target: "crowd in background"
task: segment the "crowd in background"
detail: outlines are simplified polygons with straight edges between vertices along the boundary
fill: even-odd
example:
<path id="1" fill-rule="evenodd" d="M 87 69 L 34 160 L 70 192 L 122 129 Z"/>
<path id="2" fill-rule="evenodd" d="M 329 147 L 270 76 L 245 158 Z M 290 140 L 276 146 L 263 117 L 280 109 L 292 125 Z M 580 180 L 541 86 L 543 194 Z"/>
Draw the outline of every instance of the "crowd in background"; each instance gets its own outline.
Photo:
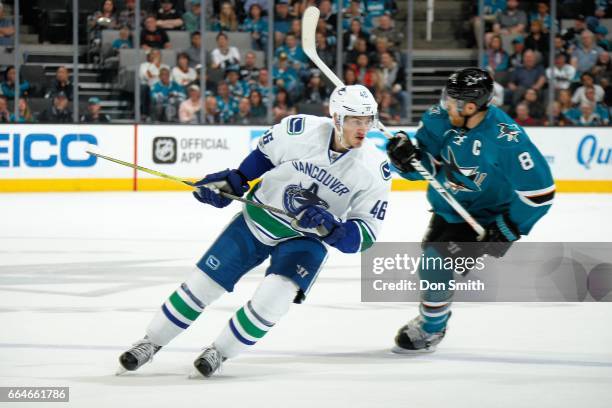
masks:
<path id="1" fill-rule="evenodd" d="M 301 17 L 307 6 L 316 5 L 322 12 L 315 36 L 318 53 L 329 67 L 336 71 L 338 3 L 342 1 L 342 77 L 346 84 L 363 84 L 371 90 L 378 101 L 381 119 L 388 124 L 407 122 L 406 60 L 404 34 L 394 18 L 398 8 L 395 0 L 275 0 L 273 34 L 268 31 L 268 0 L 143 0 L 141 4 L 140 47 L 148 53 L 138 68 L 141 93 L 141 112 L 144 121 L 163 122 L 237 124 L 263 124 L 268 122 L 268 103 L 271 99 L 273 122 L 298 112 L 324 114 L 332 86 L 309 60 L 301 46 Z M 482 40 L 485 50 L 483 64 L 496 79 L 494 104 L 499 105 L 523 125 L 608 125 L 612 95 L 612 64 L 609 53 L 608 30 L 601 20 L 610 16 L 609 1 L 586 1 L 559 0 L 559 16 L 575 16 L 572 27 L 560 27 L 560 19 L 550 15 L 548 2 L 508 0 L 486 0 L 481 18 L 475 11 L 471 21 L 475 36 L 474 46 Z M 136 22 L 136 0 L 100 1 L 100 8 L 87 19 L 87 56 L 95 64 L 101 64 L 124 48 L 134 48 L 133 34 Z M 72 122 L 72 84 L 68 67 L 58 67 L 54 81 L 41 91 L 50 102 L 48 108 L 38 113 L 30 110 L 27 97 L 37 85 L 21 80 L 18 92 L 19 122 Z M 0 92 L 0 122 L 16 121 L 11 106 L 15 96 L 15 69 L 9 66 L 4 69 Z M 160 50 L 172 48 L 167 30 L 183 30 L 189 33 L 190 47 L 177 51 L 175 64 L 163 64 Z M 215 34 L 216 47 L 206 57 L 205 92 L 200 87 L 200 49 L 203 33 Z M 92 97 L 87 102 L 87 112 L 80 117 L 83 122 L 107 122 L 111 119 L 100 111 L 100 98 Z M 13 44 L 14 27 L 0 5 L 0 46 Z M 234 32 L 249 33 L 252 49 L 238 49 L 227 35 Z M 273 41 L 272 72 L 257 63 L 256 52 L 267 53 L 269 41 Z M 105 51 L 101 42 L 103 30 L 118 30 L 118 37 Z M 558 31 L 551 51 L 549 32 L 554 23 Z M 548 87 L 554 77 L 554 100 L 548 101 Z M 206 28 L 200 27 L 200 13 L 205 13 Z M 117 78 L 112 71 L 108 76 L 110 83 Z M 555 64 L 549 66 L 550 54 Z M 270 74 L 273 86 L 269 87 Z"/>

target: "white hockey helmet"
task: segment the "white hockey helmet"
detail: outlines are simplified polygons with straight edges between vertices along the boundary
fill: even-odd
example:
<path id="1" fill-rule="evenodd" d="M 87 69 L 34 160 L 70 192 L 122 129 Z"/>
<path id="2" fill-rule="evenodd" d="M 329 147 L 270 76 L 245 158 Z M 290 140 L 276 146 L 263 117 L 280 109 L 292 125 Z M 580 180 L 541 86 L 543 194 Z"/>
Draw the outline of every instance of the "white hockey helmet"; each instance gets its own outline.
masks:
<path id="1" fill-rule="evenodd" d="M 345 116 L 373 116 L 373 120 L 374 126 L 378 116 L 378 105 L 372 93 L 363 85 L 349 85 L 347 86 L 340 86 L 335 88 L 330 97 L 329 108 L 330 116 L 335 119 L 335 125 L 341 132 Z"/>

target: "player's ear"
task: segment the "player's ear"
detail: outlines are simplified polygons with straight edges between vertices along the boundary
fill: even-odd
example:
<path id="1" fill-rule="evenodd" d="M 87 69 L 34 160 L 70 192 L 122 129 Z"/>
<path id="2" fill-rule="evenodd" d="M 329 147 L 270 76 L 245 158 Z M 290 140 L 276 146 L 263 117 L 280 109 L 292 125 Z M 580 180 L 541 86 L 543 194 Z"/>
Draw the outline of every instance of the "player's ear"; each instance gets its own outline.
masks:
<path id="1" fill-rule="evenodd" d="M 469 103 L 466 103 L 463 110 L 463 115 L 464 113 L 467 117 L 468 116 L 475 114 L 478 110 L 477 106 L 476 104 L 472 102 L 467 102 Z"/>

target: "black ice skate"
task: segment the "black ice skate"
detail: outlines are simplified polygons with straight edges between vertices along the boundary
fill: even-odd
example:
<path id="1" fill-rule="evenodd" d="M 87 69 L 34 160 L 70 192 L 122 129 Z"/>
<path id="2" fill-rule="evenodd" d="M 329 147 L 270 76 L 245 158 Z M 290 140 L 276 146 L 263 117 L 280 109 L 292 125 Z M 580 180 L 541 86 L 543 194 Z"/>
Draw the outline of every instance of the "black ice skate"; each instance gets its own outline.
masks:
<path id="1" fill-rule="evenodd" d="M 194 366 L 197 371 L 194 371 L 190 376 L 191 378 L 195 378 L 203 376 L 205 377 L 209 377 L 217 371 L 221 367 L 222 363 L 226 360 L 217 349 L 213 345 L 203 350 L 203 351 L 194 362 Z"/>
<path id="2" fill-rule="evenodd" d="M 423 330 L 422 327 L 423 322 L 421 316 L 418 316 L 410 321 L 409 323 L 400 328 L 395 338 L 396 347 L 391 350 L 395 353 L 402 354 L 410 354 L 427 353 L 435 351 L 437 345 L 441 342 L 445 335 L 446 329 L 442 330 L 441 332 L 429 333 Z"/>
<path id="3" fill-rule="evenodd" d="M 146 337 L 133 344 L 132 348 L 125 352 L 119 357 L 120 367 L 116 375 L 124 374 L 127 371 L 134 371 L 136 370 L 146 363 L 152 361 L 154 356 L 162 347 L 153 343 Z"/>

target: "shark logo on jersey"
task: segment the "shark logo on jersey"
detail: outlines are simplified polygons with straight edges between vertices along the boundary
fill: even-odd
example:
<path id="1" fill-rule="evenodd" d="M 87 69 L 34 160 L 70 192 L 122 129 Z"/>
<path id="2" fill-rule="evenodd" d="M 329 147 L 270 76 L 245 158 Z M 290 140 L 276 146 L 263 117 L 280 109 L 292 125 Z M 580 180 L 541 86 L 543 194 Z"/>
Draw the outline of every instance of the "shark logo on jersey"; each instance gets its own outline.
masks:
<path id="1" fill-rule="evenodd" d="M 513 141 L 517 143 L 519 142 L 518 137 L 521 131 L 517 124 L 513 124 L 499 123 L 498 125 L 500 129 L 500 133 L 497 137 L 497 139 L 501 139 L 505 137 L 509 143 L 510 142 Z"/>
<path id="2" fill-rule="evenodd" d="M 449 137 L 453 137 L 455 139 L 451 142 L 458 146 L 462 146 L 461 145 L 467 137 L 467 135 L 465 135 L 463 130 L 449 129 L 450 130 L 446 131 L 443 137 L 445 138 Z"/>
<path id="3" fill-rule="evenodd" d="M 313 183 L 309 188 L 303 188 L 301 184 L 297 185 L 289 185 L 285 190 L 283 196 L 283 203 L 286 210 L 295 214 L 299 212 L 301 208 L 307 205 L 313 205 L 321 207 L 325 209 L 329 209 L 329 204 L 325 201 L 318 197 L 317 192 L 318 194 L 319 187 L 317 183 Z"/>
<path id="4" fill-rule="evenodd" d="M 434 105 L 429 109 L 429 113 L 432 115 L 440 114 L 440 105 Z"/>
<path id="5" fill-rule="evenodd" d="M 444 184 L 454 193 L 459 191 L 470 192 L 476 192 L 481 190 L 480 186 L 488 174 L 478 172 L 478 166 L 472 167 L 460 167 L 457 162 L 453 150 L 449 147 L 447 148 L 446 157 L 442 153 L 443 165 L 443 169 L 447 182 Z"/>

